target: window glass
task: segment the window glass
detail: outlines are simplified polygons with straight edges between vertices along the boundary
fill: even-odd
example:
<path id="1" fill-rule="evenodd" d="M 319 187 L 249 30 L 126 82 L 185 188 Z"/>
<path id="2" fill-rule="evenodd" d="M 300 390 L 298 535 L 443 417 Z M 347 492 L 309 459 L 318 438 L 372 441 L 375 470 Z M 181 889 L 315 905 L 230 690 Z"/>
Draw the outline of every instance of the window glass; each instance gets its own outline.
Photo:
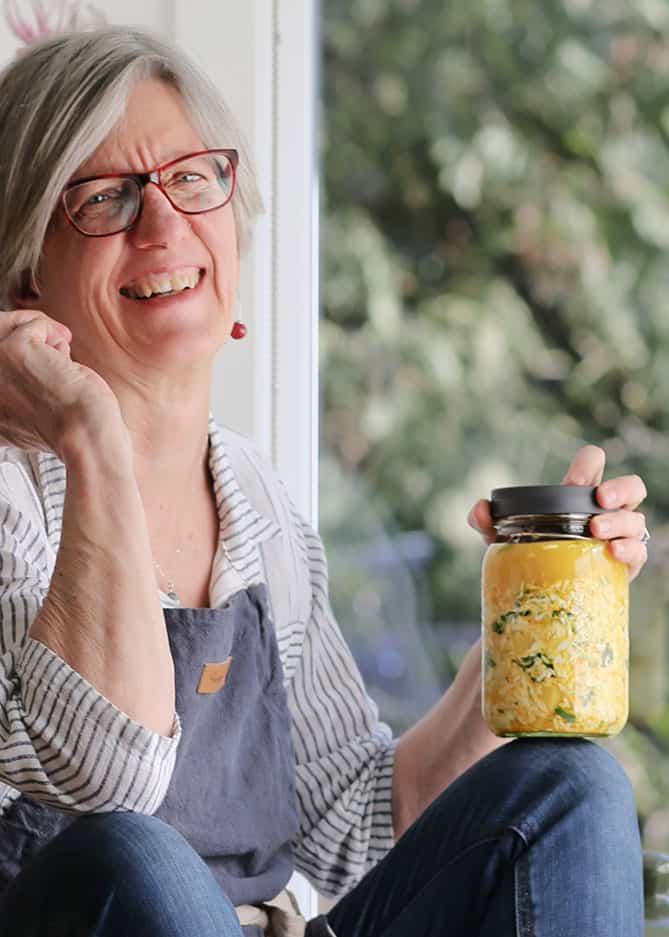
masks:
<path id="1" fill-rule="evenodd" d="M 470 505 L 498 485 L 560 482 L 573 454 L 585 440 L 605 446 L 608 476 L 639 472 L 648 485 L 647 516 L 653 535 L 648 566 L 632 589 L 631 714 L 625 733 L 607 744 L 623 762 L 634 783 L 646 847 L 669 851 L 669 700 L 667 682 L 667 577 L 669 422 L 669 5 L 647 0 L 574 0 L 545 4 L 524 0 L 445 4 L 440 0 L 322 0 L 323 145 L 321 294 L 322 314 L 321 526 L 331 562 L 333 606 L 382 714 L 400 732 L 443 691 L 479 630 L 481 543 L 465 522 Z"/>

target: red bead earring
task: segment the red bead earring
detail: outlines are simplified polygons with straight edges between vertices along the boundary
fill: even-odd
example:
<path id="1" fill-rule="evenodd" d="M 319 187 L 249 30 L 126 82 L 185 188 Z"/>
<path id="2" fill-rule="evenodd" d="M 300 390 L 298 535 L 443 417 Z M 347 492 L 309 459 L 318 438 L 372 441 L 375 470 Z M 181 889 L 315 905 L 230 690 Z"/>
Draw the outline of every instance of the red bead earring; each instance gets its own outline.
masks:
<path id="1" fill-rule="evenodd" d="M 247 327 L 242 321 L 236 320 L 232 326 L 231 335 L 232 339 L 239 340 L 243 339 L 247 333 Z"/>

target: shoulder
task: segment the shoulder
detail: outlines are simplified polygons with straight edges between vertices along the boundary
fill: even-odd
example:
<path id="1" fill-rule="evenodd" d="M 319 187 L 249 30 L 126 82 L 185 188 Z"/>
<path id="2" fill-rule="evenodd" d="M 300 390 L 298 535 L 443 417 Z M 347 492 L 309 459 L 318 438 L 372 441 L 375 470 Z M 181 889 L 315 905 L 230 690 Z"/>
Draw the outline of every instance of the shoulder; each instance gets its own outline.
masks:
<path id="1" fill-rule="evenodd" d="M 216 423 L 215 427 L 227 455 L 234 467 L 238 464 L 249 463 L 258 474 L 276 477 L 270 458 L 248 437 L 220 423 Z"/>
<path id="2" fill-rule="evenodd" d="M 272 514 L 276 522 L 283 528 L 293 528 L 300 520 L 285 487 L 272 463 L 270 458 L 249 438 L 227 427 L 216 423 L 219 439 L 237 483 L 250 504 L 261 514 Z"/>
<path id="3" fill-rule="evenodd" d="M 238 483 L 247 499 L 260 514 L 271 516 L 291 542 L 297 567 L 307 572 L 314 562 L 322 563 L 323 546 L 317 533 L 297 509 L 269 457 L 259 449 L 254 442 L 226 427 L 220 426 L 220 439 Z"/>

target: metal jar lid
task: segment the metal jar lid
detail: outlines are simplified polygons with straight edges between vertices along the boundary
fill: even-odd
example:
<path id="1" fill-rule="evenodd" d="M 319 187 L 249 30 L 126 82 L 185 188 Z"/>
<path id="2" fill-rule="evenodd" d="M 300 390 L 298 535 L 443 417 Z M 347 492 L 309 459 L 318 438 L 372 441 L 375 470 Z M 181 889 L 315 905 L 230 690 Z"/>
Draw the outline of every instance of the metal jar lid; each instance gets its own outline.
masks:
<path id="1" fill-rule="evenodd" d="M 505 517 L 535 515 L 574 515 L 589 516 L 607 512 L 596 501 L 596 487 L 556 485 L 537 485 L 493 489 L 491 496 L 491 512 L 493 520 Z"/>

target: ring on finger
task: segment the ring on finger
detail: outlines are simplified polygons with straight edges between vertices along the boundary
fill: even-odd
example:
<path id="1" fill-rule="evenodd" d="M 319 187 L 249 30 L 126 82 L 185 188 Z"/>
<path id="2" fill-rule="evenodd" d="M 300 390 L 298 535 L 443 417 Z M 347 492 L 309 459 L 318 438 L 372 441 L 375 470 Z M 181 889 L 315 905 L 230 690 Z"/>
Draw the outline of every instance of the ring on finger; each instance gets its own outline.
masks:
<path id="1" fill-rule="evenodd" d="M 645 527 L 640 539 L 641 544 L 646 544 L 650 541 L 651 537 L 651 536 L 647 528 L 648 527 Z"/>

